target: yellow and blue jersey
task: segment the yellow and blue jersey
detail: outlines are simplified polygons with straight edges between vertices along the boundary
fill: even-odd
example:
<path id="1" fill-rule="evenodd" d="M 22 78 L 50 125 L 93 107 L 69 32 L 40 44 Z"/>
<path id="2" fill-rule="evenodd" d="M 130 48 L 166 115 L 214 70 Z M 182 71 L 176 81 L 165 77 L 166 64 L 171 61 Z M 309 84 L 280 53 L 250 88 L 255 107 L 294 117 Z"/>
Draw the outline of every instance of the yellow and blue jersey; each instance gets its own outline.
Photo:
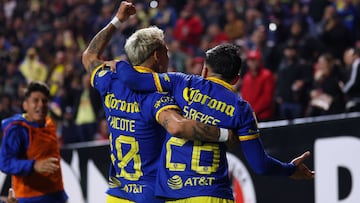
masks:
<path id="1" fill-rule="evenodd" d="M 109 130 L 111 164 L 109 178 L 109 188 L 106 192 L 110 195 L 127 199 L 136 202 L 162 202 L 162 200 L 156 199 L 154 193 L 155 181 L 161 149 L 165 136 L 165 130 L 157 122 L 157 117 L 161 111 L 171 108 L 178 108 L 173 99 L 165 94 L 156 93 L 146 94 L 139 94 L 132 91 L 121 83 L 117 78 L 116 74 L 112 72 L 104 67 L 101 66 L 92 72 L 91 81 L 92 85 L 99 91 L 103 100 L 103 105 Z M 123 61 L 119 61 L 116 66 L 129 63 Z M 146 71 L 150 72 L 151 70 L 143 67 L 141 71 Z"/>
<path id="2" fill-rule="evenodd" d="M 295 168 L 293 164 L 283 163 L 267 155 L 259 138 L 259 132 L 255 115 L 250 105 L 236 94 L 232 86 L 224 81 L 213 77 L 205 78 L 193 75 L 188 75 L 181 73 L 177 73 L 159 74 L 155 73 L 149 74 L 143 74 L 136 71 L 130 66 L 117 67 L 116 72 L 122 82 L 135 90 L 148 92 L 151 91 L 168 91 L 174 98 L 181 109 L 184 117 L 202 122 L 206 124 L 216 125 L 222 128 L 232 129 L 236 130 L 244 152 L 245 157 L 253 169 L 260 174 L 273 175 L 289 175 L 293 173 Z M 208 196 L 226 199 L 233 199 L 232 191 L 230 187 L 227 162 L 225 154 L 226 149 L 223 143 L 217 143 L 193 141 L 173 137 L 167 135 L 162 152 L 160 165 L 158 173 L 157 182 L 156 195 L 170 199 L 176 199 L 200 196 Z M 142 81 L 141 83 L 135 81 Z"/>
<path id="3" fill-rule="evenodd" d="M 176 199 L 181 198 L 197 196 L 209 196 L 227 199 L 233 199 L 233 196 L 228 175 L 228 168 L 226 156 L 226 146 L 222 143 L 217 143 L 194 141 L 190 141 L 169 136 L 167 136 L 162 153 L 161 162 L 162 166 L 159 167 L 156 194 L 163 197 Z M 171 92 L 182 111 L 184 117 L 202 122 L 206 124 L 220 126 L 224 128 L 236 129 L 239 136 L 243 139 L 253 139 L 258 137 L 258 131 L 255 118 L 252 110 L 250 106 L 233 92 L 232 86 L 220 80 L 213 78 L 204 79 L 200 77 L 196 77 L 177 73 L 159 76 L 158 90 L 167 90 Z M 166 86 L 172 83 L 177 85 Z"/>

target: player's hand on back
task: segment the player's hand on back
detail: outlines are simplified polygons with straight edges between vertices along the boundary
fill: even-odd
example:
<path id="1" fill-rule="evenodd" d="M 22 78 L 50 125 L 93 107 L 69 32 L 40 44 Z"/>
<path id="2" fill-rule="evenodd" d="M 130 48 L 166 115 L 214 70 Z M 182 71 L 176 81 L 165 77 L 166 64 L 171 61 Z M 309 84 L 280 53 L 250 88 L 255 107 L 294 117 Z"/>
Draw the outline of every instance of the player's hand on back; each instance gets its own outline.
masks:
<path id="1" fill-rule="evenodd" d="M 114 60 L 110 61 L 104 61 L 105 66 L 109 67 L 112 72 L 116 72 L 116 61 Z"/>

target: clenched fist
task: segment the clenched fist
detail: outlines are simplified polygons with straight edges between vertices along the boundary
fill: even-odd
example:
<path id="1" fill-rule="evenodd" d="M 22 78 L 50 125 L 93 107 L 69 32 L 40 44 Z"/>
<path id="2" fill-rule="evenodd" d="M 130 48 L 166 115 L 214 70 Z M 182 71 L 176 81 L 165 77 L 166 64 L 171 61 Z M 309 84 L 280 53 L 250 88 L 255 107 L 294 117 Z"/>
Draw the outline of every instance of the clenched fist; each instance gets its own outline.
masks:
<path id="1" fill-rule="evenodd" d="M 126 21 L 130 16 L 136 13 L 136 11 L 135 7 L 132 3 L 124 1 L 122 1 L 119 8 L 118 9 L 116 15 L 117 18 L 122 22 Z"/>

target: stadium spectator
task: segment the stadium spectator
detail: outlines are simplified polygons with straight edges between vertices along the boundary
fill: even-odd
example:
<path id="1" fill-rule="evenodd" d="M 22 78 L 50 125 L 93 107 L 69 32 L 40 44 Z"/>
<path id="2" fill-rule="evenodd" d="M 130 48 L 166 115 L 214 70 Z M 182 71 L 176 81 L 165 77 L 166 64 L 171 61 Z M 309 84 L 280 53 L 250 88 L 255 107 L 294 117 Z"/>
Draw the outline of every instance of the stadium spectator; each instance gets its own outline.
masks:
<path id="1" fill-rule="evenodd" d="M 236 41 L 241 39 L 245 36 L 245 32 L 246 28 L 245 27 L 246 25 L 244 21 L 238 17 L 236 11 L 232 9 L 233 10 L 229 10 L 226 14 L 226 23 L 224 29 L 224 31 L 228 37 L 229 37 L 231 42 L 235 42 L 236 44 Z"/>
<path id="2" fill-rule="evenodd" d="M 346 27 L 347 27 L 351 34 L 353 40 L 355 40 L 357 30 L 356 29 L 356 24 L 359 23 L 359 14 L 355 7 L 353 2 L 350 0 L 337 0 L 333 2 L 333 6 L 335 7 L 336 11 L 341 19 L 341 20 Z"/>
<path id="3" fill-rule="evenodd" d="M 0 71 L 3 72 L 4 68 L 9 61 L 10 61 L 10 57 L 9 53 L 11 48 L 11 45 L 4 35 L 5 34 L 0 33 Z"/>
<path id="4" fill-rule="evenodd" d="M 90 84 L 90 74 L 83 74 L 81 82 L 81 89 L 77 89 L 75 94 L 73 95 L 74 101 L 74 119 L 77 129 L 76 134 L 80 137 L 80 141 L 84 142 L 85 141 L 90 141 L 94 140 L 94 137 L 97 130 L 98 120 L 103 115 L 101 107 L 101 101 L 100 97 L 98 93 Z"/>
<path id="5" fill-rule="evenodd" d="M 253 50 L 248 52 L 246 61 L 248 69 L 244 76 L 242 81 L 240 94 L 241 94 L 243 98 L 251 104 L 258 119 L 262 121 L 273 119 L 273 103 L 275 87 L 275 82 L 273 73 L 265 67 L 262 63 L 262 57 L 260 51 L 256 50 Z"/>
<path id="6" fill-rule="evenodd" d="M 34 81 L 38 81 L 45 82 L 46 79 L 48 74 L 48 69 L 46 65 L 41 61 L 37 51 L 34 47 L 32 47 L 27 50 L 26 55 L 24 59 L 21 63 L 19 67 L 19 68 L 21 72 L 25 77 L 28 82 Z"/>
<path id="7" fill-rule="evenodd" d="M 17 66 L 15 62 L 8 62 L 5 67 L 5 71 L 3 72 L 0 80 L 0 84 L 2 87 L 1 89 L 3 93 L 5 93 L 9 94 L 13 97 L 15 97 L 17 90 L 18 86 L 22 83 L 26 83 L 26 79 L 20 71 L 19 71 Z"/>
<path id="8" fill-rule="evenodd" d="M 277 73 L 277 77 L 275 89 L 275 100 L 278 106 L 278 110 L 279 118 L 284 119 L 292 119 L 302 117 L 304 116 L 304 110 L 307 106 L 307 102 L 308 100 L 307 96 L 309 85 L 311 85 L 312 75 L 312 69 L 303 64 L 301 64 L 298 56 L 296 44 L 289 42 L 286 46 L 283 51 L 283 59 L 278 69 Z"/>
<path id="9" fill-rule="evenodd" d="M 210 48 L 212 48 L 220 44 L 226 43 L 229 42 L 229 37 L 225 34 L 227 33 L 223 32 L 219 25 L 215 23 L 211 23 L 207 28 L 206 34 L 209 36 L 210 40 Z"/>
<path id="10" fill-rule="evenodd" d="M 279 53 L 277 52 L 276 48 L 273 43 L 269 41 L 267 34 L 266 28 L 262 25 L 259 25 L 261 26 L 256 27 L 249 37 L 246 40 L 247 51 L 248 50 L 256 50 L 260 52 L 261 56 L 261 60 L 263 65 L 273 72 L 276 72 L 276 70 L 280 61 Z"/>
<path id="11" fill-rule="evenodd" d="M 307 5 L 308 7 L 308 13 L 310 17 L 314 20 L 315 24 L 320 24 L 321 21 L 323 17 L 326 7 L 331 4 L 331 2 L 327 0 L 317 0 L 315 1 L 309 1 Z"/>
<path id="12" fill-rule="evenodd" d="M 153 8 L 154 11 L 152 12 L 154 13 L 151 19 L 150 18 L 150 23 L 157 26 L 161 29 L 163 30 L 167 30 L 167 28 L 172 28 L 175 26 L 177 18 L 177 13 L 176 13 L 174 8 L 170 5 L 169 6 L 168 0 L 159 0 L 157 8 Z"/>
<path id="13" fill-rule="evenodd" d="M 78 126 L 75 124 L 73 112 L 72 108 L 69 106 L 67 106 L 63 112 L 62 122 L 60 124 L 60 139 L 62 142 L 61 144 L 63 145 L 80 142 L 83 141 L 80 136 L 76 133 L 78 130 Z"/>
<path id="14" fill-rule="evenodd" d="M 319 54 L 323 49 L 323 45 L 317 39 L 310 35 L 307 28 L 308 28 L 307 23 L 301 20 L 296 19 L 291 22 L 290 27 L 289 35 L 285 43 L 283 44 L 292 43 L 297 47 L 297 54 L 300 61 L 301 62 L 306 64 L 309 65 L 313 64 L 317 59 Z M 282 46 L 279 48 L 283 48 Z"/>
<path id="15" fill-rule="evenodd" d="M 205 57 L 205 53 L 210 47 L 210 37 L 206 35 L 205 35 L 201 38 L 200 43 L 198 47 L 197 46 L 194 53 L 194 57 Z"/>
<path id="16" fill-rule="evenodd" d="M 16 109 L 16 106 L 14 106 L 12 96 L 8 94 L 4 94 L 0 95 L 0 122 L 4 119 L 10 117 L 16 113 L 20 113 L 21 111 L 21 109 Z"/>
<path id="17" fill-rule="evenodd" d="M 50 92 L 50 94 L 52 97 L 56 95 L 59 90 L 63 85 L 64 79 L 65 66 L 66 56 L 64 52 L 65 51 L 60 50 L 58 52 L 57 50 L 55 57 L 55 61 L 54 65 L 49 72 L 49 77 L 47 81 L 47 84 L 49 84 Z"/>
<path id="18" fill-rule="evenodd" d="M 322 30 L 319 38 L 325 47 L 325 50 L 331 54 L 337 59 L 341 60 L 344 52 L 347 47 L 351 47 L 354 42 L 353 37 L 348 28 L 344 24 L 337 13 L 333 6 L 327 6 L 325 10 L 323 19 Z"/>
<path id="19" fill-rule="evenodd" d="M 136 6 L 136 10 L 138 11 L 136 14 L 136 16 L 139 20 L 139 28 L 144 28 L 149 26 L 150 24 L 150 19 L 154 18 L 155 14 L 154 10 L 149 7 L 149 5 L 147 5 L 144 3 L 138 3 L 134 6 Z"/>
<path id="20" fill-rule="evenodd" d="M 344 104 L 344 95 L 342 92 L 340 87 L 341 75 L 339 75 L 339 68 L 335 58 L 329 53 L 326 53 L 319 56 L 315 69 L 315 70 L 312 88 L 311 87 L 309 107 L 307 114 L 307 116 L 315 116 L 332 114 L 344 112 L 345 107 Z"/>
<path id="21" fill-rule="evenodd" d="M 186 54 L 187 53 L 193 53 L 193 50 L 199 45 L 201 36 L 203 33 L 204 28 L 203 27 L 203 22 L 202 22 L 200 17 L 194 12 L 194 6 L 192 3 L 188 3 L 181 12 L 180 17 L 177 21 L 174 30 L 173 35 L 174 33 L 174 39 L 179 40 L 182 45 L 182 49 L 185 49 Z"/>
<path id="22" fill-rule="evenodd" d="M 357 49 L 353 48 L 350 48 L 345 51 L 344 56 L 344 60 L 347 70 L 349 76 L 347 81 L 345 83 L 342 88 L 342 90 L 346 96 L 347 101 L 346 106 L 346 111 L 350 112 L 355 111 L 360 111 L 360 50 L 358 47 Z"/>
<path id="23" fill-rule="evenodd" d="M 181 72 L 185 72 L 186 70 L 186 61 L 187 61 L 189 57 L 186 53 L 181 50 L 181 45 L 179 41 L 177 40 L 172 40 L 169 44 L 168 49 L 169 47 L 169 67 L 171 70 L 172 71 Z"/>
<path id="24" fill-rule="evenodd" d="M 221 2 L 215 1 L 201 0 L 203 1 L 193 1 L 194 7 L 194 12 L 199 15 L 203 24 L 204 32 L 208 28 L 210 24 L 216 24 L 221 25 L 221 29 L 223 29 L 224 21 L 222 18 L 224 12 L 227 12 L 221 7 L 222 3 Z"/>

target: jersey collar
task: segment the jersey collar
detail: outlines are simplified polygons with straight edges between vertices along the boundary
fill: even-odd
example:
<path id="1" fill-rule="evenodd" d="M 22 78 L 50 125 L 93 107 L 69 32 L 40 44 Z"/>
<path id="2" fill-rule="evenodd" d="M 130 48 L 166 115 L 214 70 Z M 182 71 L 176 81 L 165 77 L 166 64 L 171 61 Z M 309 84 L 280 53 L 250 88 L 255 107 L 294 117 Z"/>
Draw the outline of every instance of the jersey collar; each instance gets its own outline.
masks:
<path id="1" fill-rule="evenodd" d="M 143 66 L 134 66 L 134 69 L 141 73 L 150 73 L 148 72 L 152 73 L 156 72 L 151 69 Z"/>
<path id="2" fill-rule="evenodd" d="M 206 79 L 221 85 L 230 90 L 233 92 L 236 92 L 235 88 L 230 84 L 226 82 L 225 81 L 215 77 L 207 77 Z"/>

